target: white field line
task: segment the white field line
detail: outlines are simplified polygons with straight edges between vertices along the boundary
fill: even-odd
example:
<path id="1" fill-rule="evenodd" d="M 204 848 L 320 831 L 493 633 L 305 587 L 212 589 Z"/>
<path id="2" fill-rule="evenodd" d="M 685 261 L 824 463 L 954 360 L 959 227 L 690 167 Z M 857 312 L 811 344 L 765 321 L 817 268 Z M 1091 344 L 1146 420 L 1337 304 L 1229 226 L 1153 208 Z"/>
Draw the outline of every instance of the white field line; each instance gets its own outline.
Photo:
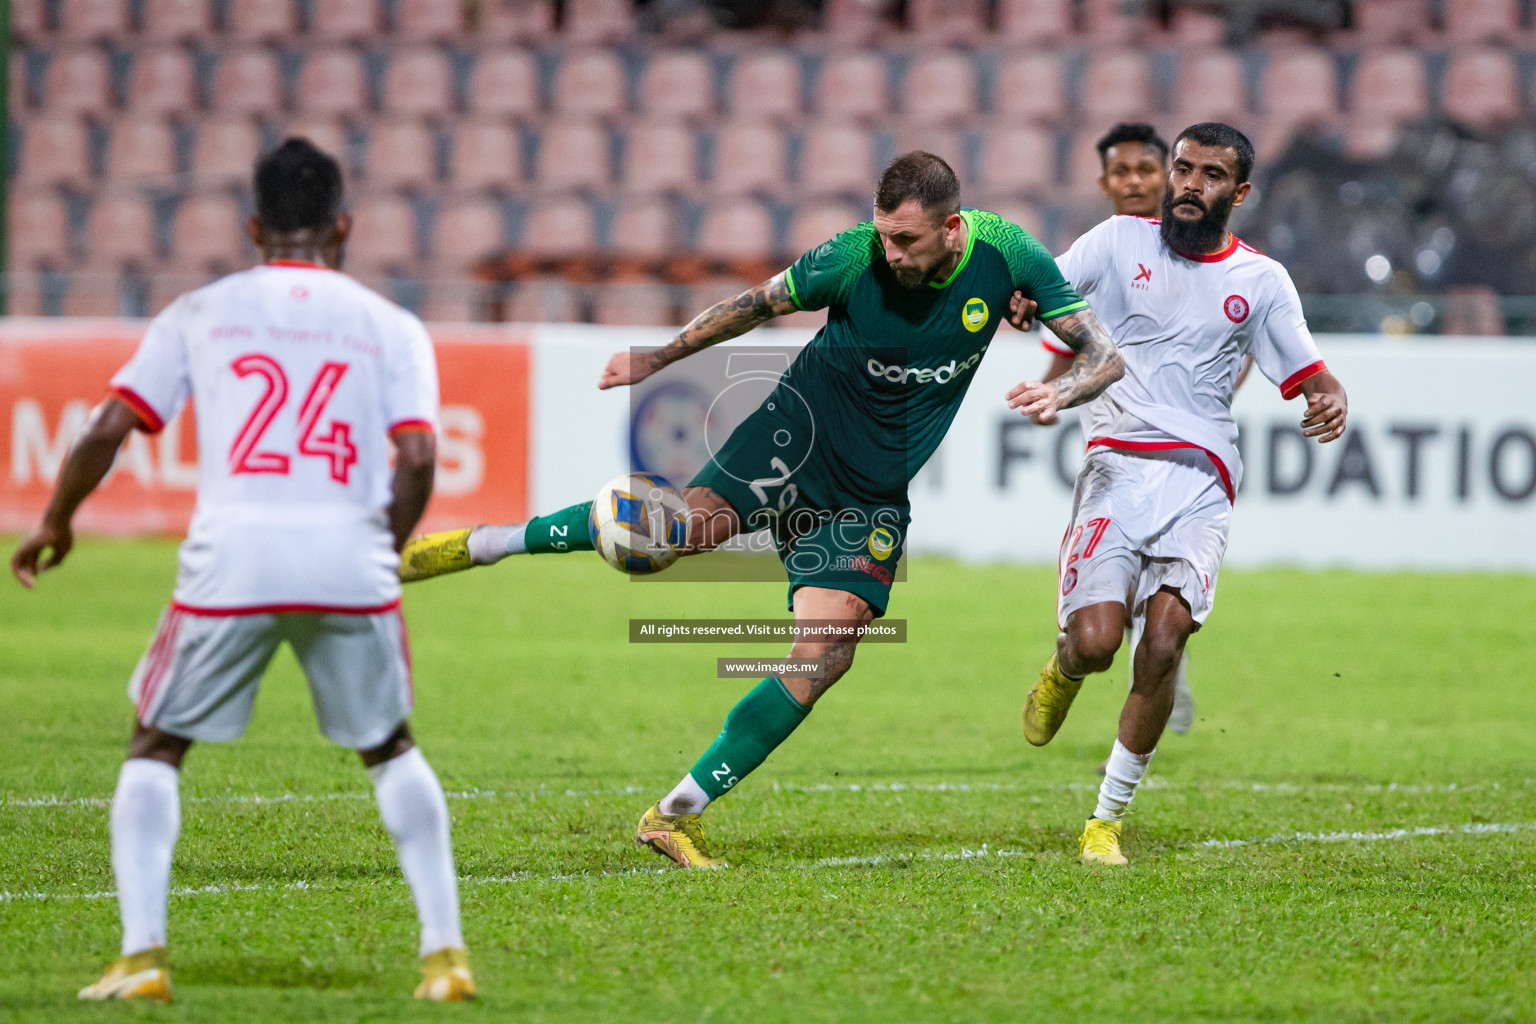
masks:
<path id="1" fill-rule="evenodd" d="M 1164 848 L 1194 851 L 1274 845 L 1369 843 L 1442 836 L 1481 836 L 1536 831 L 1536 822 L 1512 823 L 1469 823 L 1457 826 L 1423 826 L 1382 831 L 1294 832 L 1247 839 L 1212 839 Z M 862 856 L 832 857 L 753 869 L 811 871 L 845 867 L 873 867 L 891 864 L 1007 859 L 1047 860 L 1066 856 L 1064 849 L 1030 850 L 991 847 L 985 844 L 978 848 L 963 848 L 957 851 L 923 850 Z M 669 868 L 650 868 L 560 873 L 519 872 L 497 876 L 461 876 L 458 883 L 468 887 L 545 883 L 669 873 Z M 337 891 L 359 887 L 403 885 L 403 879 L 379 881 L 319 884 L 302 881 L 279 884 L 256 884 L 236 883 L 171 889 L 171 897 L 253 892 Z M 47 901 L 95 901 L 116 899 L 116 891 L 76 892 L 0 891 L 0 903 Z"/>
<path id="2" fill-rule="evenodd" d="M 1317 793 L 1342 793 L 1423 795 L 1502 790 L 1501 783 L 1390 784 L 1360 783 L 1265 783 L 1234 781 L 1169 782 L 1152 775 L 1141 784 L 1146 789 L 1247 792 L 1298 795 Z M 773 793 L 960 793 L 1097 792 L 1098 782 L 1031 785 L 1016 783 L 897 783 L 800 784 L 775 782 L 770 786 Z M 580 790 L 543 787 L 534 790 L 506 791 L 479 789 L 446 792 L 449 800 L 529 800 L 602 797 L 662 793 L 660 787 L 630 786 Z M 327 794 L 219 794 L 183 797 L 183 803 L 222 805 L 269 805 L 372 801 L 372 792 L 359 791 Z M 109 808 L 112 797 L 43 796 L 0 798 L 0 809 L 56 808 Z M 1522 779 L 1519 788 L 1531 788 L 1533 779 Z"/>

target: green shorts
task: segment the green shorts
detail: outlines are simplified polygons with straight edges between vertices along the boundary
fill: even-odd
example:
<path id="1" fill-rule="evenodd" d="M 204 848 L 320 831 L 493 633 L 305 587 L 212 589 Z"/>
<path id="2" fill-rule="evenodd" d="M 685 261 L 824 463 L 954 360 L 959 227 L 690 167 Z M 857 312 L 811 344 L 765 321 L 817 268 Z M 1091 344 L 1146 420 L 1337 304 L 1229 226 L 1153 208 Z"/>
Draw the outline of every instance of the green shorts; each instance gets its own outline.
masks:
<path id="1" fill-rule="evenodd" d="M 770 528 L 790 582 L 789 605 L 792 611 L 794 591 L 804 585 L 850 592 L 868 602 L 877 618 L 884 616 L 910 522 L 910 507 L 903 494 L 899 502 L 879 503 L 850 493 L 840 481 L 839 467 L 826 438 L 814 439 L 808 412 L 780 387 L 733 431 L 720 450 L 688 485 L 709 488 L 730 503 L 749 531 Z"/>

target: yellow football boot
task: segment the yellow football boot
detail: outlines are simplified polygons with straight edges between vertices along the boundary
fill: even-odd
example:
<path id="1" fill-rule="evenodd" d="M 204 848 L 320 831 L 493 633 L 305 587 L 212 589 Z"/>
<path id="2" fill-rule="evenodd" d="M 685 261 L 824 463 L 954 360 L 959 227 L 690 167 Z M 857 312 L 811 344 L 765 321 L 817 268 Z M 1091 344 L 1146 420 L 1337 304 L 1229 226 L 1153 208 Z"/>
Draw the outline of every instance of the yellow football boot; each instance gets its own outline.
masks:
<path id="1" fill-rule="evenodd" d="M 423 980 L 414 991 L 414 998 L 438 1002 L 462 1002 L 474 1000 L 477 994 L 475 984 L 468 965 L 467 952 L 462 949 L 445 947 L 422 958 Z"/>
<path id="2" fill-rule="evenodd" d="M 93 1001 L 147 999 L 170 1003 L 172 997 L 165 947 L 157 946 L 121 958 L 110 965 L 100 980 L 94 984 L 81 989 L 78 994 L 80 999 Z"/>
<path id="3" fill-rule="evenodd" d="M 1105 820 L 1090 817 L 1079 840 L 1081 862 L 1086 865 L 1126 866 L 1129 862 L 1120 849 L 1120 841 L 1122 822 Z"/>
<path id="4" fill-rule="evenodd" d="M 469 569 L 473 564 L 467 544 L 471 529 L 462 529 L 427 534 L 410 539 L 402 550 L 398 574 L 401 581 L 407 583 Z"/>
<path id="5" fill-rule="evenodd" d="M 1029 694 L 1023 710 L 1023 727 L 1025 738 L 1033 745 L 1042 746 L 1048 743 L 1058 731 L 1084 681 L 1070 679 L 1061 672 L 1055 654 L 1053 654 Z"/>
<path id="6" fill-rule="evenodd" d="M 713 857 L 705 848 L 701 814 L 666 815 L 660 812 L 658 802 L 644 813 L 638 824 L 636 838 L 637 845 L 647 847 L 672 860 L 684 868 L 723 868 L 729 866 L 725 860 Z"/>

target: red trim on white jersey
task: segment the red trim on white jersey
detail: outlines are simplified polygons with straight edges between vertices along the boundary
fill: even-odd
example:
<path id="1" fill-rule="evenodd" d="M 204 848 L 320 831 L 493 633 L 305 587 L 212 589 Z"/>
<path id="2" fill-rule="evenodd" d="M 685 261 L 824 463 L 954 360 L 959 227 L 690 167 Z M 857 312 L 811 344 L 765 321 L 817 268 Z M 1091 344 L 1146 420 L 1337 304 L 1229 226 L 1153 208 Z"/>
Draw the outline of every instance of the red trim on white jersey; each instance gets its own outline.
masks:
<path id="1" fill-rule="evenodd" d="M 1321 372 L 1325 372 L 1327 368 L 1324 361 L 1318 360 L 1293 374 L 1284 381 L 1280 388 L 1282 399 L 1289 400 L 1299 393 L 1300 384 Z"/>
<path id="2" fill-rule="evenodd" d="M 319 614 L 369 615 L 386 613 L 398 609 L 400 602 L 399 597 L 387 603 L 371 606 L 336 606 L 295 603 L 222 608 L 206 608 L 187 605 L 173 600 L 172 607 L 177 611 L 204 617 L 230 617 L 267 614 L 271 615 L 303 613 Z"/>
<path id="3" fill-rule="evenodd" d="M 1235 503 L 1235 491 L 1229 471 L 1220 458 L 1214 453 L 1196 444 L 1179 441 L 1134 441 L 1105 437 L 1089 440 L 1087 447 L 1103 446 L 1114 450 L 1131 451 L 1157 451 L 1181 449 L 1191 449 L 1203 452 L 1209 457 L 1216 469 L 1230 502 Z"/>
<path id="4" fill-rule="evenodd" d="M 429 433 L 434 433 L 433 425 L 429 421 L 422 419 L 406 419 L 393 424 L 388 431 L 388 436 L 393 437 L 401 432 L 422 431 Z"/>
<path id="5" fill-rule="evenodd" d="M 164 426 L 164 422 L 146 400 L 131 389 L 120 385 L 116 385 L 110 388 L 109 393 L 120 401 L 141 419 L 141 429 L 152 434 L 160 432 Z"/>
<path id="6" fill-rule="evenodd" d="M 1206 263 L 1220 262 L 1232 256 L 1238 249 L 1241 243 L 1235 234 L 1229 234 L 1229 242 L 1224 248 L 1215 253 L 1193 255 L 1182 253 L 1177 253 L 1182 257 L 1195 262 Z"/>
<path id="7" fill-rule="evenodd" d="M 333 269 L 322 264 L 310 261 L 291 259 L 274 259 L 265 262 L 262 266 L 324 270 L 328 271 Z"/>

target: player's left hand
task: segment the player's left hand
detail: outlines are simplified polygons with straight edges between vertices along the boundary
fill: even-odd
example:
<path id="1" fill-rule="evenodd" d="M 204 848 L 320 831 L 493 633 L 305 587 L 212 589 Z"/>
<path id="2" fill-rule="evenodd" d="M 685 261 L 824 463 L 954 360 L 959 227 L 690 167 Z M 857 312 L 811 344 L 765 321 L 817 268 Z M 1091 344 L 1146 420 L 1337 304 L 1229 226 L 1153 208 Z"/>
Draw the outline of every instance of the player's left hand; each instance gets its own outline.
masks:
<path id="1" fill-rule="evenodd" d="M 1347 402 L 1342 394 L 1319 391 L 1307 396 L 1307 409 L 1301 424 L 1304 436 L 1317 438 L 1321 444 L 1338 439 L 1344 433 L 1347 415 Z"/>
<path id="2" fill-rule="evenodd" d="M 19 544 L 11 559 L 11 569 L 18 581 L 26 588 L 32 589 L 37 575 L 61 564 L 71 549 L 73 542 L 72 529 L 67 525 L 60 527 L 44 523 L 39 526 Z M 47 549 L 47 558 L 42 558 L 42 554 Z"/>
<path id="3" fill-rule="evenodd" d="M 1021 331 L 1029 330 L 1038 311 L 1038 304 L 1033 300 L 1028 298 L 1020 291 L 1015 291 L 1010 300 L 1008 321 L 1012 326 Z"/>
<path id="4" fill-rule="evenodd" d="M 1021 414 L 1031 417 L 1036 424 L 1044 426 L 1054 425 L 1058 419 L 1058 406 L 1059 396 L 1055 386 L 1047 382 L 1030 381 L 1017 385 L 1007 393 L 1009 407 L 1019 410 Z"/>

